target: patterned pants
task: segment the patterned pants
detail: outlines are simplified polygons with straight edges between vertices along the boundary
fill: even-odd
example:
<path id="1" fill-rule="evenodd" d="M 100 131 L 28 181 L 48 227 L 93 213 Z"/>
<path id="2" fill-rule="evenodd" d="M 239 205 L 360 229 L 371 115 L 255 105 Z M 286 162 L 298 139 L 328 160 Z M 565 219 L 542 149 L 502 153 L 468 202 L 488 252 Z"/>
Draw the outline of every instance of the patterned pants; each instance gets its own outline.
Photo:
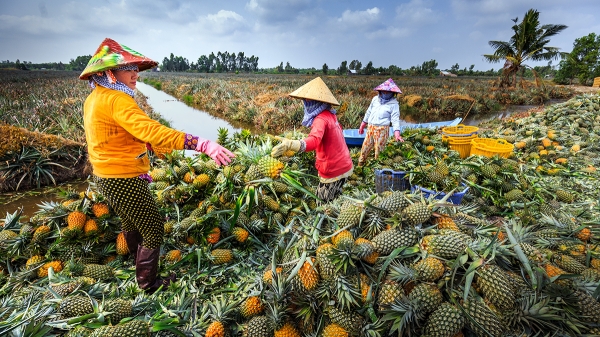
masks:
<path id="1" fill-rule="evenodd" d="M 377 159 L 380 152 L 385 148 L 387 141 L 389 137 L 389 126 L 378 126 L 368 125 L 366 134 L 361 150 L 360 156 L 358 162 L 358 166 L 364 165 L 369 154 L 374 147 L 375 150 L 375 159 Z"/>
<path id="2" fill-rule="evenodd" d="M 148 182 L 137 177 L 133 178 L 101 178 L 94 175 L 93 180 L 96 184 L 99 192 L 106 198 L 110 205 L 121 219 L 122 230 L 127 231 L 138 231 L 142 235 L 143 241 L 142 245 L 149 249 L 155 249 L 160 247 L 163 241 L 164 229 L 164 221 L 159 212 L 158 207 L 148 187 Z"/>
<path id="3" fill-rule="evenodd" d="M 328 202 L 333 200 L 343 193 L 343 186 L 347 180 L 347 178 L 342 178 L 342 179 L 329 183 L 320 182 L 317 188 L 316 194 L 319 198 L 323 200 L 323 202 Z"/>

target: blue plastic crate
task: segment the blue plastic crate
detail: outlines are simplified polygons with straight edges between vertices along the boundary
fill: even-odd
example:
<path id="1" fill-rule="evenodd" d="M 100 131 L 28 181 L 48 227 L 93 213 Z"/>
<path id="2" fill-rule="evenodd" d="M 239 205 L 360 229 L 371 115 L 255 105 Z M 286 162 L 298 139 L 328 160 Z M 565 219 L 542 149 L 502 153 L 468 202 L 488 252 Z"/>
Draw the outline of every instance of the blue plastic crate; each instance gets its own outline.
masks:
<path id="1" fill-rule="evenodd" d="M 431 195 L 435 195 L 434 198 L 439 200 L 446 196 L 446 192 L 440 192 L 431 190 L 421 187 L 417 185 L 413 185 L 411 188 L 411 192 L 421 191 L 426 199 Z M 460 204 L 464 196 L 468 192 L 469 187 L 468 186 L 462 191 L 458 192 L 455 192 L 446 200 L 456 205 Z"/>
<path id="2" fill-rule="evenodd" d="M 402 191 L 410 189 L 410 184 L 406 176 L 406 172 L 402 171 L 396 171 L 389 169 L 382 169 L 380 170 L 375 170 L 375 181 L 376 191 L 378 194 L 387 191 Z"/>

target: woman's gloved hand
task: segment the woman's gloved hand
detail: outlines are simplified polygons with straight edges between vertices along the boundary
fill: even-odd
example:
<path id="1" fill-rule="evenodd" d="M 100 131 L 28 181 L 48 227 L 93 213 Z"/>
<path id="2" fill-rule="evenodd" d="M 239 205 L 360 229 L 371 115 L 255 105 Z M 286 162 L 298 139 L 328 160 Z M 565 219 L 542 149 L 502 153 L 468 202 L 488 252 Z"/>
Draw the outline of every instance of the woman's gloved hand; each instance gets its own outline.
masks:
<path id="1" fill-rule="evenodd" d="M 291 140 L 286 138 L 276 137 L 276 139 L 280 141 L 280 144 L 276 145 L 272 150 L 271 155 L 273 157 L 278 157 L 282 156 L 285 152 L 290 151 L 297 152 L 300 150 L 301 146 L 301 141 L 299 140 Z"/>
<path id="2" fill-rule="evenodd" d="M 195 150 L 206 154 L 215 161 L 218 166 L 222 165 L 226 165 L 230 163 L 231 159 L 235 157 L 235 155 L 227 149 L 220 145 L 215 142 L 205 139 L 199 137 L 198 144 Z"/>
<path id="3" fill-rule="evenodd" d="M 368 125 L 366 122 L 362 122 L 359 128 L 359 129 L 358 133 L 362 135 L 364 132 L 365 127 Z"/>
<path id="4" fill-rule="evenodd" d="M 399 130 L 395 130 L 394 132 L 394 136 L 396 141 L 404 142 L 404 139 L 401 137 L 400 132 Z"/>

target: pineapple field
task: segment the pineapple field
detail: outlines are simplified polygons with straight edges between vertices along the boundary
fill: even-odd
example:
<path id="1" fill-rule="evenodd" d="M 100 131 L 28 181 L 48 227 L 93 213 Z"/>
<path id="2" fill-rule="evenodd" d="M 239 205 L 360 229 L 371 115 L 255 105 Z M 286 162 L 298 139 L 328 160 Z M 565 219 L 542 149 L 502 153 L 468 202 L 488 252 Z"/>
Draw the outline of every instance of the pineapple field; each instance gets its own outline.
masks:
<path id="1" fill-rule="evenodd" d="M 0 335 L 13 336 L 324 336 L 591 336 L 600 334 L 600 268 L 598 182 L 600 119 L 600 95 L 580 95 L 570 100 L 514 118 L 479 126 L 479 137 L 503 139 L 515 146 L 509 157 L 472 155 L 464 158 L 445 141 L 440 130 L 410 129 L 403 132 L 404 143 L 390 142 L 379 158 L 354 171 L 341 197 L 330 203 L 320 203 L 313 194 L 317 181 L 312 152 L 274 158 L 269 155 L 276 140 L 267 135 L 254 135 L 247 131 L 230 134 L 222 129 L 218 141 L 238 155 L 229 166 L 219 167 L 205 155 L 186 157 L 179 151 L 154 154 L 150 187 L 165 218 L 165 238 L 159 271 L 164 275 L 176 273 L 178 280 L 167 289 L 150 295 L 137 288 L 134 266 L 120 230 L 120 221 L 91 182 L 87 192 L 63 191 L 54 201 L 41 204 L 38 212 L 28 217 L 15 210 L 4 218 L 0 235 L 0 317 Z M 378 168 L 404 172 L 410 189 L 373 192 Z M 449 202 L 453 194 L 467 189 L 459 205 Z M 414 186 L 445 193 L 444 197 L 424 193 Z M 298 140 L 306 135 L 296 131 L 282 134 Z M 351 149 L 352 158 L 356 161 L 359 149 Z"/>

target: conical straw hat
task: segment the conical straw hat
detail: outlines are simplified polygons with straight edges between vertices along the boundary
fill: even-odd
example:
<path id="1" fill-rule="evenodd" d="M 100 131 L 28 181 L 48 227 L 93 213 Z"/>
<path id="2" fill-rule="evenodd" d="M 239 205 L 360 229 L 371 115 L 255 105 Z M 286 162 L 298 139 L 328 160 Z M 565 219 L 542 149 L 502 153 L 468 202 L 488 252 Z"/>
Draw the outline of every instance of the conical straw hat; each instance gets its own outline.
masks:
<path id="1" fill-rule="evenodd" d="M 332 104 L 333 105 L 340 105 L 329 89 L 320 77 L 317 77 L 289 94 L 290 97 L 305 99 L 309 99 Z"/>
<path id="2" fill-rule="evenodd" d="M 112 69 L 127 65 L 137 65 L 140 72 L 157 66 L 158 63 L 131 49 L 107 37 L 100 45 L 81 74 L 79 78 L 83 80 L 87 79 L 93 74 L 102 72 L 106 70 Z"/>
<path id="3" fill-rule="evenodd" d="M 402 92 L 392 79 L 393 78 L 390 78 L 378 86 L 373 89 L 376 91 L 388 91 L 392 92 L 399 93 L 401 94 Z"/>

